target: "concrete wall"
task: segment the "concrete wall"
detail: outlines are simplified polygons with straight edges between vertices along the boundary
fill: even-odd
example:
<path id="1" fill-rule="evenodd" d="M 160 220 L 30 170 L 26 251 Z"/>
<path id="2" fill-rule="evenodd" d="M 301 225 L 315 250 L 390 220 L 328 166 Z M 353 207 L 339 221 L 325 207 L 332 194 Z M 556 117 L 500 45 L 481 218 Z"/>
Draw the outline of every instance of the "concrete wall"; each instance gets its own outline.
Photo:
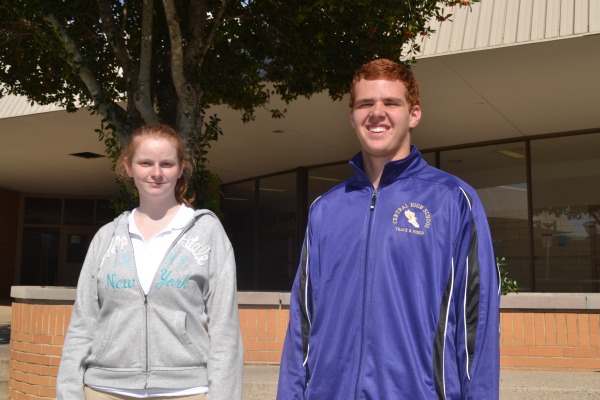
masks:
<path id="1" fill-rule="evenodd" d="M 524 294 L 503 296 L 501 308 L 501 368 L 508 369 L 582 371 L 600 371 L 600 346 L 599 342 L 600 320 L 600 294 Z M 71 288 L 45 287 L 12 287 L 11 295 L 15 300 L 12 305 L 12 325 L 10 351 L 11 356 L 9 375 L 9 399 L 54 399 L 56 379 L 62 346 L 70 318 L 75 291 Z M 275 364 L 279 362 L 289 316 L 289 293 L 239 292 L 238 297 L 240 319 L 244 344 L 244 361 L 249 364 Z"/>

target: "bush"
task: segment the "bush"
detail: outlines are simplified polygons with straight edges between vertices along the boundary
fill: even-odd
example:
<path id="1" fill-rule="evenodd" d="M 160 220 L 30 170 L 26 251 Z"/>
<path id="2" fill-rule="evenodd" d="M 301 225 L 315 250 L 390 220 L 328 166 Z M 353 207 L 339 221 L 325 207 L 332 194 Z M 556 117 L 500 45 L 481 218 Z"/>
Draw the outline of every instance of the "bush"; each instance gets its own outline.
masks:
<path id="1" fill-rule="evenodd" d="M 500 275 L 502 295 L 505 295 L 509 293 L 518 293 L 519 291 L 517 281 L 509 277 L 509 275 L 505 268 L 507 264 L 506 260 L 503 256 L 502 258 L 496 257 L 496 262 L 498 270 Z"/>

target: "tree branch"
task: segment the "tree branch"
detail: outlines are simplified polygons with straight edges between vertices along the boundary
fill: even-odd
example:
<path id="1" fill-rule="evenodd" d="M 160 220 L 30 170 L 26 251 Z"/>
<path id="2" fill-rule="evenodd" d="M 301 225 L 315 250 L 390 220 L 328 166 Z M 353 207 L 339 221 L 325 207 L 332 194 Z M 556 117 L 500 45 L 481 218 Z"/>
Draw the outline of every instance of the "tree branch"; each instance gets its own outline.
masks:
<path id="1" fill-rule="evenodd" d="M 131 57 L 125 44 L 123 32 L 118 30 L 114 21 L 110 3 L 106 0 L 97 0 L 98 9 L 102 23 L 103 30 L 106 35 L 108 40 L 112 47 L 118 62 L 123 70 L 124 76 L 129 76 L 129 72 Z"/>
<path id="2" fill-rule="evenodd" d="M 139 111 L 144 121 L 148 124 L 158 123 L 159 119 L 153 104 L 151 92 L 151 84 L 150 80 L 152 63 L 153 24 L 154 6 L 154 0 L 144 0 L 142 7 L 141 47 L 140 54 L 140 61 L 137 85 L 138 90 L 134 93 L 134 99 L 137 110 Z"/>
<path id="3" fill-rule="evenodd" d="M 187 46 L 184 57 L 185 59 L 185 68 L 189 70 L 196 65 L 202 49 L 203 40 L 206 29 L 207 17 L 207 7 L 206 0 L 196 0 L 190 10 L 188 18 L 188 23 L 190 27 L 190 37 L 187 42 Z"/>
<path id="4" fill-rule="evenodd" d="M 184 58 L 183 41 L 175 5 L 173 0 L 163 0 L 163 4 L 169 32 L 171 48 L 171 75 L 178 98 L 177 117 L 177 128 L 180 134 L 187 138 L 196 131 L 197 121 L 199 115 L 197 94 L 195 88 L 189 83 L 184 63 Z"/>
<path id="5" fill-rule="evenodd" d="M 123 9 L 122 24 L 117 28 L 109 0 L 97 0 L 98 9 L 102 23 L 102 28 L 112 48 L 116 58 L 118 65 L 122 68 L 126 83 L 127 99 L 127 110 L 130 115 L 135 115 L 140 113 L 134 101 L 137 88 L 137 84 L 133 79 L 137 74 L 137 66 L 132 63 L 132 57 L 128 50 L 124 39 L 125 35 L 125 22 L 127 18 L 126 4 L 123 4 Z"/>
<path id="6" fill-rule="evenodd" d="M 163 4 L 165 12 L 170 39 L 171 65 L 171 73 L 175 88 L 179 97 L 184 97 L 183 88 L 187 82 L 186 79 L 183 56 L 183 43 L 181 30 L 178 19 L 175 5 L 173 0 L 163 0 Z"/>
<path id="7" fill-rule="evenodd" d="M 217 32 L 223 20 L 226 9 L 229 3 L 229 0 L 222 0 L 221 5 L 217 14 L 214 18 L 212 27 L 210 32 L 203 44 L 203 47 L 198 57 L 198 65 L 202 65 L 204 57 L 210 48 L 213 42 Z"/>
<path id="8" fill-rule="evenodd" d="M 44 16 L 44 19 L 49 26 L 54 29 L 55 33 L 67 52 L 66 61 L 78 74 L 80 78 L 86 87 L 93 101 L 95 109 L 115 126 L 115 130 L 121 142 L 123 143 L 123 139 L 126 115 L 123 109 L 113 102 L 108 100 L 105 93 L 99 84 L 90 68 L 83 62 L 82 57 L 74 41 L 69 35 L 65 28 L 52 13 Z"/>

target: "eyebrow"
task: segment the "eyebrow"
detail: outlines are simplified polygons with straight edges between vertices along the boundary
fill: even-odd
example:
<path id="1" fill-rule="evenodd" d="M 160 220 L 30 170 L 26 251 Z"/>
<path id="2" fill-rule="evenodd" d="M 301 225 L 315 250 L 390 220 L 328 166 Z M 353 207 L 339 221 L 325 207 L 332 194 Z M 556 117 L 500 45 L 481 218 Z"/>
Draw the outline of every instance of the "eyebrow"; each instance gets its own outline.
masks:
<path id="1" fill-rule="evenodd" d="M 381 101 L 385 102 L 390 101 L 403 102 L 407 102 L 406 100 L 401 98 L 402 97 L 386 97 L 381 99 Z M 380 99 L 372 98 L 365 98 L 361 99 L 357 99 L 355 100 L 355 104 L 373 102 L 374 102 Z"/>

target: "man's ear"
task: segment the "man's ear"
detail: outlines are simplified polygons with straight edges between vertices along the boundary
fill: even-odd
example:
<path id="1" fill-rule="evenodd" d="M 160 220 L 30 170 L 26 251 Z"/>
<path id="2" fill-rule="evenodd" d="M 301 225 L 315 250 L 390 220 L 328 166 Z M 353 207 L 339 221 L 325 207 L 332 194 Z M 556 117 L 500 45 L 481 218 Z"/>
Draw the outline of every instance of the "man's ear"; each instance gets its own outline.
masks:
<path id="1" fill-rule="evenodd" d="M 419 105 L 414 105 L 410 111 L 410 117 L 409 126 L 411 129 L 416 127 L 419 123 L 422 115 L 422 113 L 421 109 Z"/>

